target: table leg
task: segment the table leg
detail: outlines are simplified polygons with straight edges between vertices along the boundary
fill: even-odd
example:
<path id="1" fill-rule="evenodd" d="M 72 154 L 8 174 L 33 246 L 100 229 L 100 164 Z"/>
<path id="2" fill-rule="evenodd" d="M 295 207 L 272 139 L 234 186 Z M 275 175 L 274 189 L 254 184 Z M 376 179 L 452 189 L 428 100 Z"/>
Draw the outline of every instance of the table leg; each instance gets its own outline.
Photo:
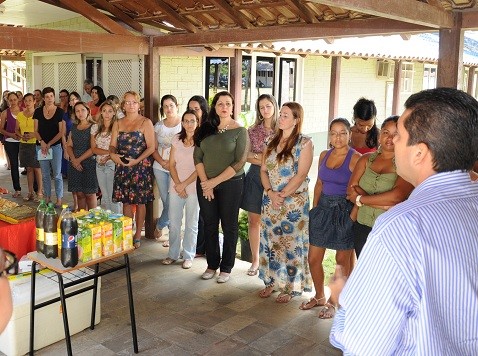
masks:
<path id="1" fill-rule="evenodd" d="M 95 267 L 94 290 L 93 288 L 92 312 L 91 313 L 91 321 L 90 330 L 94 330 L 95 324 L 96 305 L 97 301 L 97 294 L 98 280 L 99 264 L 96 264 Z"/>
<path id="2" fill-rule="evenodd" d="M 136 327 L 134 307 L 132 288 L 131 278 L 131 274 L 128 254 L 124 254 L 127 283 L 129 303 L 130 315 L 131 320 L 132 334 L 133 339 L 134 353 L 138 353 L 138 344 Z"/>
<path id="3" fill-rule="evenodd" d="M 71 340 L 70 335 L 68 321 L 66 302 L 65 293 L 62 274 L 61 273 L 57 273 L 58 278 L 59 286 L 60 299 L 62 308 L 62 313 L 64 325 L 64 329 L 66 342 L 67 346 L 67 352 L 68 356 L 72 356 Z"/>
<path id="4" fill-rule="evenodd" d="M 36 279 L 36 264 L 38 264 L 34 261 L 32 262 L 31 271 L 31 289 L 30 322 L 30 330 L 29 351 L 29 355 L 33 355 L 34 349 L 34 324 L 35 302 L 35 295 L 36 289 L 35 285 Z"/>

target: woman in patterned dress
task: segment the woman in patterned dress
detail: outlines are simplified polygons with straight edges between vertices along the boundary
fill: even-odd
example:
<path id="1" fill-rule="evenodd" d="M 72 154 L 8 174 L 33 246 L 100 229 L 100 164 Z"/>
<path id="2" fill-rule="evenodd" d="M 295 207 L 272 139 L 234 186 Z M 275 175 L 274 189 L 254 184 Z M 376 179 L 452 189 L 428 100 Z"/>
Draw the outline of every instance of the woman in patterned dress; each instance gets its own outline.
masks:
<path id="1" fill-rule="evenodd" d="M 117 164 L 114 179 L 113 202 L 123 202 L 123 214 L 136 219 L 136 231 L 133 238 L 135 249 L 140 247 L 141 232 L 144 222 L 146 211 L 145 204 L 153 200 L 153 175 L 151 155 L 155 149 L 154 129 L 151 121 L 139 114 L 139 107 L 140 97 L 135 91 L 127 91 L 123 97 L 122 106 L 126 116 L 114 124 L 111 134 L 110 157 Z M 134 216 L 132 205 L 136 205 L 136 213 Z"/>
<path id="2" fill-rule="evenodd" d="M 96 193 L 98 190 L 98 186 L 96 178 L 96 164 L 91 147 L 90 141 L 91 131 L 91 119 L 90 110 L 87 104 L 79 101 L 73 108 L 75 122 L 70 131 L 67 144 L 67 151 L 70 160 L 68 170 L 68 191 L 76 193 L 78 205 L 78 209 L 84 209 L 88 210 L 97 207 Z"/>
<path id="3" fill-rule="evenodd" d="M 301 295 L 303 291 L 311 291 L 312 282 L 308 262 L 308 250 L 309 246 L 308 235 L 309 195 L 307 175 L 312 163 L 313 155 L 313 144 L 310 138 L 301 134 L 304 113 L 301 105 L 294 102 L 287 102 L 281 107 L 279 119 L 279 129 L 268 145 L 263 157 L 261 168 L 261 179 L 264 190 L 261 218 L 262 222 L 261 227 L 259 277 L 265 282 L 265 288 L 260 291 L 259 296 L 266 299 L 277 289 L 280 293 L 276 299 L 277 303 L 288 303 L 295 295 Z"/>

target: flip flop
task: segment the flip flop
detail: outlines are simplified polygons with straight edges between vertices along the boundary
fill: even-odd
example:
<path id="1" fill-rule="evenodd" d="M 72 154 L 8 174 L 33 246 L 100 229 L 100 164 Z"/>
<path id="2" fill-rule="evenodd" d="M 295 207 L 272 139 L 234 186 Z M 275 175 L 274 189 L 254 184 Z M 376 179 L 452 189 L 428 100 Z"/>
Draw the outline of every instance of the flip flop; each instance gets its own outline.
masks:
<path id="1" fill-rule="evenodd" d="M 160 262 L 164 265 L 169 265 L 173 264 L 176 260 L 169 257 L 168 257 L 164 259 Z"/>
<path id="2" fill-rule="evenodd" d="M 267 286 L 259 292 L 259 296 L 262 298 L 267 298 L 271 296 L 271 294 L 275 292 L 273 286 Z"/>
<path id="3" fill-rule="evenodd" d="M 321 306 L 325 306 L 325 304 L 320 304 L 320 300 L 325 300 L 325 296 L 321 298 L 316 299 L 318 298 L 313 297 L 308 301 L 307 302 L 303 302 L 299 307 L 300 310 L 308 310 L 317 307 Z"/>
<path id="4" fill-rule="evenodd" d="M 253 276 L 257 275 L 258 271 L 258 268 L 255 268 L 255 269 L 251 267 L 247 270 L 247 275 L 249 276 Z"/>
<path id="5" fill-rule="evenodd" d="M 164 247 L 169 247 L 169 240 L 167 240 L 163 242 L 162 245 Z"/>
<path id="6" fill-rule="evenodd" d="M 322 319 L 330 319 L 334 317 L 335 316 L 336 308 L 333 304 L 327 302 L 323 308 L 320 311 L 318 315 L 319 318 Z"/>
<path id="7" fill-rule="evenodd" d="M 133 243 L 134 243 L 133 245 L 135 249 L 138 249 L 139 248 L 141 244 L 141 240 L 134 240 Z"/>
<path id="8" fill-rule="evenodd" d="M 290 294 L 286 293 L 280 293 L 276 299 L 276 303 L 281 303 L 285 304 L 289 302 L 294 296 Z"/>

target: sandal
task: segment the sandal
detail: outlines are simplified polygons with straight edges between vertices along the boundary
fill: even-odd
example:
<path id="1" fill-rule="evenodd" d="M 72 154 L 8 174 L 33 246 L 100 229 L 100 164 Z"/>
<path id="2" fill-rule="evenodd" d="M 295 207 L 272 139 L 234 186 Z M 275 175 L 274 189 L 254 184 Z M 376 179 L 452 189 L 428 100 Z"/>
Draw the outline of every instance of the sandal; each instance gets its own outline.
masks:
<path id="1" fill-rule="evenodd" d="M 42 194 L 37 194 L 34 200 L 36 202 L 40 202 L 40 200 L 44 199 L 44 195 Z"/>
<path id="2" fill-rule="evenodd" d="M 325 306 L 325 304 L 320 304 L 320 300 L 325 300 L 325 296 L 321 298 L 318 298 L 312 297 L 309 301 L 305 302 L 302 303 L 299 307 L 300 310 L 308 310 L 317 307 L 321 306 Z"/>
<path id="3" fill-rule="evenodd" d="M 163 242 L 162 245 L 164 247 L 169 247 L 169 240 L 167 240 Z"/>
<path id="4" fill-rule="evenodd" d="M 318 315 L 319 318 L 322 319 L 330 319 L 334 317 L 335 316 L 336 308 L 333 304 L 327 302 L 323 308 L 320 311 Z"/>
<path id="5" fill-rule="evenodd" d="M 258 271 L 258 268 L 254 268 L 251 266 L 247 271 L 247 275 L 249 276 L 253 276 L 257 275 Z"/>
<path id="6" fill-rule="evenodd" d="M 21 197 L 21 192 L 19 191 L 14 191 L 16 192 L 12 194 L 12 197 L 15 198 Z"/>
<path id="7" fill-rule="evenodd" d="M 169 265 L 173 264 L 176 260 L 169 257 L 168 257 L 164 259 L 160 262 L 164 265 Z"/>
<path id="8" fill-rule="evenodd" d="M 276 299 L 276 303 L 282 303 L 284 304 L 289 302 L 294 296 L 290 294 L 286 293 L 280 293 Z"/>
<path id="9" fill-rule="evenodd" d="M 160 242 L 160 240 L 162 236 L 162 229 L 158 229 L 157 226 L 154 231 L 154 235 L 153 239 L 154 239 L 158 242 Z"/>
<path id="10" fill-rule="evenodd" d="M 141 245 L 141 241 L 140 239 L 137 239 L 133 240 L 134 245 L 133 243 L 133 245 L 135 249 L 138 249 Z"/>
<path id="11" fill-rule="evenodd" d="M 273 285 L 266 287 L 259 292 L 259 296 L 262 298 L 267 298 L 271 296 L 271 294 L 275 292 L 274 287 Z"/>
<path id="12" fill-rule="evenodd" d="M 26 201 L 33 201 L 35 197 L 34 198 L 34 193 L 28 193 L 26 197 L 23 197 L 23 200 Z"/>

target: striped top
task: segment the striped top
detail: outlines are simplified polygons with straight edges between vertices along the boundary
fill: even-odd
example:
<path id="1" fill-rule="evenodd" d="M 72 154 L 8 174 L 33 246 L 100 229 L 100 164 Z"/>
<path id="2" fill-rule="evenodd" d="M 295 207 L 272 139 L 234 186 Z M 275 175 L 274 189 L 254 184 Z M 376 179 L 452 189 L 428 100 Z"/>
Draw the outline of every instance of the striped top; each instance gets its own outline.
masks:
<path id="1" fill-rule="evenodd" d="M 356 267 L 338 299 L 341 306 L 337 312 L 329 339 L 333 345 L 342 349 L 345 354 L 372 355 L 478 355 L 478 185 L 472 183 L 467 172 L 454 171 L 431 176 L 414 189 L 408 200 L 395 206 L 377 219 Z"/>

